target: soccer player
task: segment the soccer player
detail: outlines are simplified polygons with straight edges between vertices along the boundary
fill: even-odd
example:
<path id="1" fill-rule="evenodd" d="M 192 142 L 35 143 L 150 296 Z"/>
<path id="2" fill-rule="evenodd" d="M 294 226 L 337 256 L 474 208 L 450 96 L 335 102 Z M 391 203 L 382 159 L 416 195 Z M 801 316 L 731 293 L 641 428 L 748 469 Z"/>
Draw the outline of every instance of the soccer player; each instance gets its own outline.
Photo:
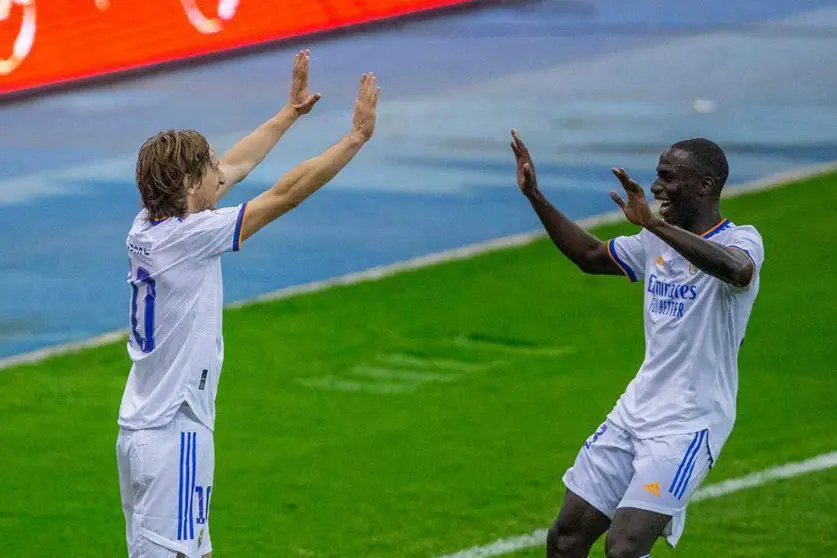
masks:
<path id="1" fill-rule="evenodd" d="M 512 132 L 519 188 L 530 202 L 556 247 L 585 273 L 627 276 L 631 282 L 644 281 L 645 357 L 639 371 L 604 422 L 584 444 L 573 465 L 562 478 L 567 490 L 561 509 L 547 536 L 547 558 L 586 558 L 594 542 L 607 531 L 605 546 L 607 558 L 638 558 L 648 556 L 657 538 L 664 535 L 673 547 L 683 532 L 686 504 L 716 460 L 734 424 L 737 387 L 737 357 L 759 285 L 759 275 L 764 256 L 762 238 L 753 226 L 737 226 L 720 215 L 720 194 L 728 175 L 728 164 L 722 149 L 707 139 L 691 139 L 675 143 L 661 154 L 651 192 L 660 205 L 660 219 L 652 213 L 642 188 L 622 169 L 612 169 L 627 194 L 627 202 L 614 192 L 610 194 L 630 222 L 643 228 L 639 233 L 602 242 L 578 226 L 551 205 L 540 190 L 531 156 L 516 132 Z"/>
<path id="2" fill-rule="evenodd" d="M 243 179 L 266 155 L 298 117 L 309 112 L 320 97 L 308 93 L 309 52 L 296 55 L 289 103 L 274 117 L 219 158 L 203 136 L 194 131 L 164 131 L 149 139 L 139 150 L 136 178 L 143 206 L 126 239 L 130 263 L 128 282 L 131 288 L 128 352 L 133 362 L 120 407 L 117 458 L 129 556 L 133 558 L 210 557 L 209 512 L 213 496 L 215 399 L 224 355 L 222 332 L 223 294 L 220 255 L 240 250 L 242 243 L 271 222 L 299 205 L 342 170 L 374 134 L 379 89 L 373 74 L 363 74 L 350 132 L 328 150 L 290 170 L 273 187 L 241 206 L 215 209 L 216 202 L 236 183 Z"/>

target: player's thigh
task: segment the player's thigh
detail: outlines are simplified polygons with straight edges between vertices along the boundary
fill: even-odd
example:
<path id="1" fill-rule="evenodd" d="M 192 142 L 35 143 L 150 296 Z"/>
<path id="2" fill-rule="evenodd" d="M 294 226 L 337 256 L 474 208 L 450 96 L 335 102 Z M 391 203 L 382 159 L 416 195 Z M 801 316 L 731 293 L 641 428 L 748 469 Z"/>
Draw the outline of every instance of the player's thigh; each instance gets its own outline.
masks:
<path id="1" fill-rule="evenodd" d="M 586 556 L 590 548 L 607 530 L 610 524 L 610 518 L 568 489 L 557 517 L 549 532 L 547 539 L 548 551 L 548 556 Z"/>
<path id="2" fill-rule="evenodd" d="M 633 474 L 633 454 L 630 438 L 626 432 L 610 422 L 605 422 L 585 441 L 572 466 L 565 474 L 563 480 L 567 490 L 563 504 L 547 538 L 548 556 L 585 556 L 590 547 L 607 529 L 611 518 L 623 496 Z"/>
<path id="3" fill-rule="evenodd" d="M 577 455 L 574 463 L 563 476 L 563 481 L 567 489 L 608 518 L 612 518 L 634 475 L 634 448 L 629 434 L 608 420 L 598 428 L 585 442 Z"/>
<path id="4" fill-rule="evenodd" d="M 671 546 L 675 546 L 684 528 L 687 503 L 708 472 L 712 464 L 708 441 L 709 433 L 705 430 L 697 433 L 669 436 L 635 441 L 636 450 L 635 473 L 618 508 L 642 511 L 647 513 L 631 513 L 625 523 L 625 529 L 614 530 L 613 537 L 634 536 L 666 536 Z M 648 527 L 642 530 L 635 527 L 646 521 Z M 663 528 L 658 528 L 661 521 Z"/>
<path id="5" fill-rule="evenodd" d="M 131 521 L 136 539 L 170 550 L 172 557 L 179 553 L 190 556 L 206 554 L 212 550 L 209 534 L 208 515 L 212 497 L 214 465 L 214 444 L 211 431 L 186 412 L 180 410 L 170 424 L 160 428 L 141 431 L 135 448 L 138 464 L 136 468 L 139 488 L 135 498 L 134 514 Z"/>
<path id="6" fill-rule="evenodd" d="M 171 461 L 166 466 L 166 471 L 158 470 L 160 476 L 167 476 L 170 482 L 177 478 L 176 488 L 172 483 L 166 492 L 159 493 L 159 506 L 168 510 L 170 515 L 177 514 L 173 529 L 171 522 L 167 522 L 168 536 L 174 536 L 174 541 L 188 549 L 190 555 L 203 555 L 212 551 L 209 529 L 209 512 L 212 500 L 214 483 L 214 439 L 212 431 L 199 422 L 189 409 L 185 408 L 176 417 L 173 425 L 177 443 L 177 463 L 176 474 L 171 468 Z"/>

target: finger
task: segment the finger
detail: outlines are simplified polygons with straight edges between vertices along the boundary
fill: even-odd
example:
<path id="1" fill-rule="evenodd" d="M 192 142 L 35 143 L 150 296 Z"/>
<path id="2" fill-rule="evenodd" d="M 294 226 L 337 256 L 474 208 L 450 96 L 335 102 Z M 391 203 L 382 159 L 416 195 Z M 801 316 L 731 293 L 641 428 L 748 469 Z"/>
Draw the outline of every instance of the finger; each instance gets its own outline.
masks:
<path id="1" fill-rule="evenodd" d="M 321 96 L 319 93 L 315 94 L 315 95 L 308 97 L 308 99 L 302 103 L 295 105 L 296 108 L 301 109 L 306 111 L 310 111 L 316 103 L 320 100 Z"/>
<path id="2" fill-rule="evenodd" d="M 615 170 L 618 171 L 617 176 L 625 189 L 629 192 L 635 194 L 644 195 L 642 186 L 635 181 L 629 177 L 628 173 L 622 168 Z"/>
<path id="3" fill-rule="evenodd" d="M 518 160 L 520 157 L 520 155 L 516 145 L 514 142 L 511 142 L 510 145 L 513 152 Z"/>
<path id="4" fill-rule="evenodd" d="M 630 182 L 624 170 L 619 168 L 612 168 L 612 172 L 616 178 L 620 181 L 620 183 L 625 190 L 629 196 L 632 192 L 633 188 L 631 187 Z"/>
<path id="5" fill-rule="evenodd" d="M 369 101 L 373 103 L 376 97 L 377 81 L 373 73 L 370 72 L 367 82 L 367 90 L 366 94 Z"/>
<path id="6" fill-rule="evenodd" d="M 378 93 L 377 81 L 373 74 L 370 73 L 366 83 L 364 94 L 364 100 L 367 105 L 371 107 L 374 107 L 377 101 Z"/>
<path id="7" fill-rule="evenodd" d="M 521 155 L 530 159 L 530 155 L 528 149 L 523 142 L 519 136 L 516 131 L 513 131 L 514 140 L 516 144 Z"/>
<path id="8" fill-rule="evenodd" d="M 622 209 L 624 210 L 626 206 L 625 203 L 619 195 L 615 192 L 610 192 L 610 196 L 613 201 Z"/>

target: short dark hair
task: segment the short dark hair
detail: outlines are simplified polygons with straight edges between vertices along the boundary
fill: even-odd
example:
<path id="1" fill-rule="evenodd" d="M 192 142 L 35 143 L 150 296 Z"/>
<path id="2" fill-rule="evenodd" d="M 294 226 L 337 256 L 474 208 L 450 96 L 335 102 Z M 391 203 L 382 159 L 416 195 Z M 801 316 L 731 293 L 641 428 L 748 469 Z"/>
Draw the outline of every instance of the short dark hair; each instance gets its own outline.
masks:
<path id="1" fill-rule="evenodd" d="M 722 149 L 715 143 L 709 140 L 702 138 L 693 138 L 677 142 L 671 146 L 671 148 L 685 151 L 691 155 L 698 171 L 705 177 L 709 177 L 713 179 L 715 184 L 716 193 L 720 193 L 727 180 L 729 172 L 729 168 L 727 159 Z"/>
<path id="2" fill-rule="evenodd" d="M 211 156 L 209 142 L 196 130 L 169 130 L 161 132 L 147 140 L 139 150 L 136 169 L 136 179 L 141 198 L 149 220 L 173 217 L 183 217 L 187 210 L 187 196 L 184 179 L 191 185 L 200 181 L 207 167 L 211 165 Z"/>

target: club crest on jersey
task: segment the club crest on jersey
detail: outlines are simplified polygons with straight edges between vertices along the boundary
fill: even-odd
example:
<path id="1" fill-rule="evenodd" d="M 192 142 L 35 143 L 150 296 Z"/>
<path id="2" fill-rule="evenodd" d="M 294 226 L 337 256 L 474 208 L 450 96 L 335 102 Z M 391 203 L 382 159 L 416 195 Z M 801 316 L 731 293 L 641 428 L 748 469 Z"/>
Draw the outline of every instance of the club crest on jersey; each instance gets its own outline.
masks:
<path id="1" fill-rule="evenodd" d="M 662 270 L 668 270 L 669 264 L 663 257 L 662 255 L 655 257 L 655 263 L 658 268 Z"/>

